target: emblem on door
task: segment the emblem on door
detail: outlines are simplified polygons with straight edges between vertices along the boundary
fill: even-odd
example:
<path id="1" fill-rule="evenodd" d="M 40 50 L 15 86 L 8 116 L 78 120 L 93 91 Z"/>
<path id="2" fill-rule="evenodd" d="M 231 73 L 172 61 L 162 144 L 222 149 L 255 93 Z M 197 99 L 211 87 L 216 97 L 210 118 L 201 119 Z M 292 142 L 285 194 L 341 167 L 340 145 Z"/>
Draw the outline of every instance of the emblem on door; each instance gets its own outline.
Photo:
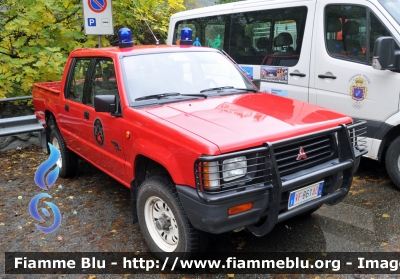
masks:
<path id="1" fill-rule="evenodd" d="M 102 123 L 100 119 L 98 117 L 94 122 L 94 137 L 97 143 L 101 146 L 105 145 L 104 144 L 104 132 Z"/>
<path id="2" fill-rule="evenodd" d="M 353 78 L 352 83 L 350 87 L 350 95 L 352 99 L 359 102 L 364 100 L 367 96 L 368 88 L 366 79 L 365 79 L 361 77 L 355 77 L 357 78 Z"/>

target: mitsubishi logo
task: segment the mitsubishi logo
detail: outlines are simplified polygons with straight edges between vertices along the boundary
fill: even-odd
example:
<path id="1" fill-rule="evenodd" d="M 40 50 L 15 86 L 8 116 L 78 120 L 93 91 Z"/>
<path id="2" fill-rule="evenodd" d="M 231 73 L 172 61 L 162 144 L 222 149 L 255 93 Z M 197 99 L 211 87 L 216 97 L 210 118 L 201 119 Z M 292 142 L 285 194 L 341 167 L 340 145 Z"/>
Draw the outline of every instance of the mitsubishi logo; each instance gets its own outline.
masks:
<path id="1" fill-rule="evenodd" d="M 300 147 L 299 153 L 296 160 L 298 161 L 302 159 L 306 159 L 307 157 L 306 153 L 304 152 L 304 148 L 302 147 Z"/>

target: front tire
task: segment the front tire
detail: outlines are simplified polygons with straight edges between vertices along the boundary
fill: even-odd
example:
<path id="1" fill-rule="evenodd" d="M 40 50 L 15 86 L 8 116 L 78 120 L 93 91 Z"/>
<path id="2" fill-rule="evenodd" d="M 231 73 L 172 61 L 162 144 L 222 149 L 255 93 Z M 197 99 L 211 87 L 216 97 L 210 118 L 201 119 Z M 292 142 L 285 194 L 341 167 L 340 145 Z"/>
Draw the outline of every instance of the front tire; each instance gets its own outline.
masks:
<path id="1" fill-rule="evenodd" d="M 389 176 L 395 185 L 400 189 L 400 137 L 397 137 L 390 145 L 386 153 L 385 160 L 386 169 L 388 173 Z"/>
<path id="2" fill-rule="evenodd" d="M 205 247 L 205 240 L 202 236 L 204 233 L 194 228 L 189 221 L 180 202 L 179 198 L 174 185 L 170 178 L 164 175 L 156 175 L 145 180 L 140 187 L 137 196 L 137 206 L 138 220 L 143 236 L 151 251 L 155 253 L 162 252 L 184 252 L 184 258 L 189 259 L 192 253 L 198 252 L 202 246 Z"/>
<path id="3" fill-rule="evenodd" d="M 68 149 L 67 150 L 66 144 L 60 133 L 57 128 L 52 128 L 50 135 L 50 143 L 59 151 L 61 156 L 57 162 L 57 164 L 59 167 L 59 177 L 65 178 L 72 177 L 76 175 L 78 168 L 78 159 L 77 155 Z"/>

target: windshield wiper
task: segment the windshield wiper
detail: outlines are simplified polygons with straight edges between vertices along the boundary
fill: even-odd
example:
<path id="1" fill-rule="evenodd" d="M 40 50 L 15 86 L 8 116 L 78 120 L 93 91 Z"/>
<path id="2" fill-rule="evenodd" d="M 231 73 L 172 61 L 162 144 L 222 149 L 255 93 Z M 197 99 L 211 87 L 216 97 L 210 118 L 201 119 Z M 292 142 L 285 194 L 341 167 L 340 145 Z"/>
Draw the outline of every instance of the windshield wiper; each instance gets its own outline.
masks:
<path id="1" fill-rule="evenodd" d="M 259 90 L 255 88 L 251 89 L 245 88 L 233 88 L 236 90 L 242 90 L 246 91 L 259 92 Z"/>
<path id="2" fill-rule="evenodd" d="M 219 90 L 228 89 L 232 89 L 235 87 L 231 86 L 225 86 L 221 87 L 218 87 L 206 89 L 200 91 L 200 93 L 206 92 L 209 91 Z"/>
<path id="3" fill-rule="evenodd" d="M 170 93 L 166 93 L 150 95 L 137 98 L 134 100 L 137 101 L 151 99 L 160 99 L 164 97 L 174 96 L 178 96 L 182 94 L 176 92 L 172 92 Z"/>
<path id="4" fill-rule="evenodd" d="M 253 88 L 255 89 L 239 88 L 235 88 L 232 86 L 226 86 L 222 87 L 218 87 L 206 89 L 200 91 L 200 93 L 209 91 L 222 90 L 227 89 L 242 90 L 256 92 L 258 92 L 258 89 Z"/>
<path id="5" fill-rule="evenodd" d="M 135 101 L 138 101 L 150 99 L 160 99 L 165 97 L 176 96 L 187 96 L 198 97 L 202 97 L 206 98 L 209 96 L 205 94 L 183 94 L 176 92 L 169 92 L 171 93 L 166 93 L 150 95 L 141 97 L 135 99 Z"/>

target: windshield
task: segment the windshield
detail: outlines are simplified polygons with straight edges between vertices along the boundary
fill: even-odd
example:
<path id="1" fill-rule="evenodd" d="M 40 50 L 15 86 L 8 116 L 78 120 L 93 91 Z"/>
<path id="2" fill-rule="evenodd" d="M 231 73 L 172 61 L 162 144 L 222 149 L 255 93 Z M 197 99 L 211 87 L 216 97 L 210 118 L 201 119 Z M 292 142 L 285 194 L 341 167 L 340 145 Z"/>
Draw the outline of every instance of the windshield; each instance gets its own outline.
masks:
<path id="1" fill-rule="evenodd" d="M 123 64 L 127 86 L 127 91 L 131 101 L 144 97 L 159 94 L 173 93 L 188 94 L 195 94 L 208 89 L 220 87 L 223 88 L 236 88 L 254 90 L 254 86 L 249 81 L 230 61 L 221 54 L 216 52 L 207 52 L 203 51 L 195 52 L 188 52 L 158 53 L 123 57 Z"/>
<path id="2" fill-rule="evenodd" d="M 379 0 L 379 1 L 387 11 L 397 22 L 400 26 L 400 0 Z"/>

